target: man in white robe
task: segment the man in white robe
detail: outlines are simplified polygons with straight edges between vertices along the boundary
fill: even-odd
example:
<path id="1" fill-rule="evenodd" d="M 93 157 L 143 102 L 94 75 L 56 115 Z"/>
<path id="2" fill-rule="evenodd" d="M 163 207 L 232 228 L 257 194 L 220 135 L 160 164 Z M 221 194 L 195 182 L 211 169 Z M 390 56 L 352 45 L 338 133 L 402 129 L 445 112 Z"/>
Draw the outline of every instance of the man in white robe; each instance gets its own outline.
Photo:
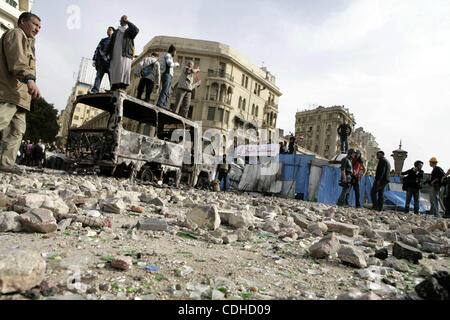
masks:
<path id="1" fill-rule="evenodd" d="M 123 16 L 120 21 L 120 25 L 113 35 L 111 41 L 109 48 L 109 52 L 111 57 L 110 71 L 111 79 L 111 90 L 125 90 L 130 83 L 131 73 L 131 65 L 135 55 L 135 51 L 134 40 L 139 32 L 139 30 L 134 24 L 129 21 L 127 16 Z"/>

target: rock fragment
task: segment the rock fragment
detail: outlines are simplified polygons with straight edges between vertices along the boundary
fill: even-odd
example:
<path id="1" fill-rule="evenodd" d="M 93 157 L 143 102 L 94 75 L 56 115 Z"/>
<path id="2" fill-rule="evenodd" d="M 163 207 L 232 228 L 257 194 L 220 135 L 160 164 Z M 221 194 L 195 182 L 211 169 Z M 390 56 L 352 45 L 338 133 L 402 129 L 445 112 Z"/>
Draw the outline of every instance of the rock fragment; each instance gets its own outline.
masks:
<path id="1" fill-rule="evenodd" d="M 394 243 L 393 251 L 393 255 L 398 259 L 405 259 L 414 263 L 414 264 L 418 264 L 419 260 L 423 258 L 422 252 L 417 249 L 399 242 Z"/>
<path id="2" fill-rule="evenodd" d="M 6 294 L 18 292 L 25 292 L 40 284 L 44 278 L 46 267 L 46 263 L 37 252 L 20 250 L 0 249 L 0 294 Z"/>
<path id="3" fill-rule="evenodd" d="M 344 262 L 356 267 L 361 268 L 366 268 L 367 264 L 365 256 L 363 252 L 362 252 L 358 249 L 354 247 L 348 246 L 342 246 L 338 253 L 338 257 Z"/>
<path id="4" fill-rule="evenodd" d="M 57 229 L 57 223 L 51 211 L 47 209 L 32 209 L 26 213 L 21 215 L 19 218 L 20 221 L 25 230 L 30 232 L 49 233 L 55 232 Z"/>
<path id="5" fill-rule="evenodd" d="M 331 233 L 331 234 L 323 238 L 323 239 L 316 243 L 312 245 L 309 249 L 310 254 L 314 257 L 319 259 L 323 258 L 327 258 L 328 256 L 333 255 L 337 253 L 341 247 L 341 246 L 337 237 L 335 233 Z"/>
<path id="6" fill-rule="evenodd" d="M 198 206 L 193 209 L 185 216 L 190 220 L 196 224 L 201 228 L 212 230 L 216 230 L 220 227 L 221 221 L 216 205 L 208 206 Z"/>

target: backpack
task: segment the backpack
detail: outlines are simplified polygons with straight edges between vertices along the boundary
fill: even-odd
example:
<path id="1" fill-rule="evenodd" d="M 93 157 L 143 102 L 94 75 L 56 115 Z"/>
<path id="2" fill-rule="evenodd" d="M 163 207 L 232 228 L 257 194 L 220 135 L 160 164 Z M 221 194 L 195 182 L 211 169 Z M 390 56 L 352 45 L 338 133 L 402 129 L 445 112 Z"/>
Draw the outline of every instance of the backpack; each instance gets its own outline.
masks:
<path id="1" fill-rule="evenodd" d="M 141 77 L 145 77 L 144 78 L 148 76 L 152 73 L 155 62 L 153 62 L 153 63 L 145 67 L 141 70 Z"/>

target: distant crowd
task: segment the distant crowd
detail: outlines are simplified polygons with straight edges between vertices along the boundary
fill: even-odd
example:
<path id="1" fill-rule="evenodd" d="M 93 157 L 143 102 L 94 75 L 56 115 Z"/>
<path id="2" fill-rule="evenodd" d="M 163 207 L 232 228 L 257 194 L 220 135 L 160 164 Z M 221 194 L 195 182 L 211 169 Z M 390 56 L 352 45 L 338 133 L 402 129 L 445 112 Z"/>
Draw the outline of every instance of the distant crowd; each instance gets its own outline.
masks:
<path id="1" fill-rule="evenodd" d="M 429 192 L 430 209 L 429 214 L 440 218 L 440 197 L 441 189 L 444 188 L 444 201 L 445 211 L 444 218 L 450 218 L 450 169 L 446 174 L 441 167 L 437 166 L 438 160 L 434 157 L 430 159 L 429 164 L 432 170 L 430 179 L 424 181 L 423 161 L 416 161 L 413 168 L 401 173 L 401 178 L 403 185 L 403 190 L 406 191 L 406 201 L 404 211 L 407 215 L 410 211 L 411 200 L 414 199 L 414 213 L 419 215 L 420 205 L 420 192 L 424 187 L 424 185 L 430 185 Z M 341 179 L 340 184 L 342 191 L 337 204 L 339 206 L 349 206 L 348 200 L 352 188 L 354 189 L 356 201 L 356 208 L 361 208 L 360 189 L 360 182 L 365 173 L 364 163 L 361 157 L 361 152 L 350 148 L 347 155 L 341 162 Z M 378 162 L 374 184 L 371 191 L 372 209 L 378 211 L 383 211 L 384 201 L 384 193 L 388 185 L 391 181 L 391 167 L 382 150 L 377 153 Z"/>
<path id="2" fill-rule="evenodd" d="M 46 166 L 47 152 L 57 153 L 64 152 L 64 150 L 61 150 L 57 145 L 55 141 L 51 143 L 44 143 L 40 138 L 37 143 L 31 142 L 30 140 L 26 141 L 22 141 L 17 155 L 16 164 L 22 165 L 41 168 Z"/>

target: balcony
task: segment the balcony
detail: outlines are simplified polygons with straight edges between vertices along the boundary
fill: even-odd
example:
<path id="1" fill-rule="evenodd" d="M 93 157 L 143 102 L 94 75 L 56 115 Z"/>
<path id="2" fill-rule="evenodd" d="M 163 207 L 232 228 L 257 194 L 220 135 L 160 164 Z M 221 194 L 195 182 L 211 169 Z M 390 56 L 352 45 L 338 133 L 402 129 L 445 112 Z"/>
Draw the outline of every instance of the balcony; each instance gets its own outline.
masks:
<path id="1" fill-rule="evenodd" d="M 224 70 L 219 69 L 217 70 L 208 70 L 208 77 L 211 78 L 220 78 L 228 80 L 232 82 L 234 82 L 234 77 L 224 71 Z"/>

